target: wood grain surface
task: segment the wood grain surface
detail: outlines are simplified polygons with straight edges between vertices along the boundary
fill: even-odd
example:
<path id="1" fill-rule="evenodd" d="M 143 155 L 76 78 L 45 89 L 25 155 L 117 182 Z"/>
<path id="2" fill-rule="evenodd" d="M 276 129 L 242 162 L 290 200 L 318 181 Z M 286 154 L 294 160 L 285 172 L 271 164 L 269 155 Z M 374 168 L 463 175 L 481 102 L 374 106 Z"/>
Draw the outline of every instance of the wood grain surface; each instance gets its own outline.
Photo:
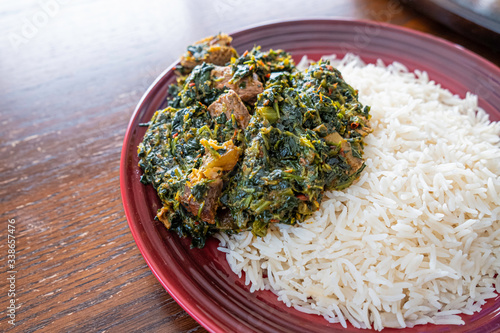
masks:
<path id="1" fill-rule="evenodd" d="M 461 45 L 500 65 L 499 53 L 474 41 L 466 39 L 394 1 L 379 0 L 289 1 L 256 0 L 251 2 L 232 0 L 211 1 L 193 0 L 189 1 L 47 0 L 20 0 L 0 2 L 0 221 L 0 250 L 2 262 L 0 281 L 0 331 L 17 332 L 136 332 L 206 332 L 203 328 L 178 306 L 151 273 L 134 242 L 126 221 L 120 196 L 119 177 L 119 159 L 126 127 L 135 106 L 152 81 L 181 54 L 188 43 L 220 31 L 228 32 L 272 20 L 321 17 L 366 19 L 387 22 L 430 33 Z M 7 260 L 8 219 L 15 219 L 16 259 L 15 296 L 17 303 L 15 326 L 9 324 L 6 309 L 10 301 Z"/>

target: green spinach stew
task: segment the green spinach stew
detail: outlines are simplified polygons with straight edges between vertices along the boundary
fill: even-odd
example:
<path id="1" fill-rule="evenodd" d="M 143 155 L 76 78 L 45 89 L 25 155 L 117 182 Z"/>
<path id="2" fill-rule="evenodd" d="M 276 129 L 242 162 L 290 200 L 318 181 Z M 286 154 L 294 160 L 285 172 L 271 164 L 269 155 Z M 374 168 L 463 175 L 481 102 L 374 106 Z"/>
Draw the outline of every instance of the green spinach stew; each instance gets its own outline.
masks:
<path id="1" fill-rule="evenodd" d="M 327 61 L 320 60 L 303 71 L 297 69 L 290 54 L 281 50 L 262 51 L 258 46 L 239 55 L 231 45 L 232 38 L 224 33 L 201 40 L 188 48 L 176 69 L 178 76 L 176 84 L 170 85 L 168 107 L 155 113 L 150 121 L 142 143 L 138 146 L 139 165 L 143 171 L 141 182 L 153 185 L 163 205 L 155 217 L 167 227 L 182 236 L 191 236 L 193 247 L 204 247 L 207 236 L 220 231 L 232 233 L 250 229 L 256 236 L 264 236 L 271 223 L 293 224 L 303 220 L 318 209 L 325 191 L 344 189 L 353 183 L 364 169 L 363 152 L 363 139 L 371 130 L 368 123 L 370 108 L 359 103 L 357 91 L 344 81 L 340 72 Z"/>

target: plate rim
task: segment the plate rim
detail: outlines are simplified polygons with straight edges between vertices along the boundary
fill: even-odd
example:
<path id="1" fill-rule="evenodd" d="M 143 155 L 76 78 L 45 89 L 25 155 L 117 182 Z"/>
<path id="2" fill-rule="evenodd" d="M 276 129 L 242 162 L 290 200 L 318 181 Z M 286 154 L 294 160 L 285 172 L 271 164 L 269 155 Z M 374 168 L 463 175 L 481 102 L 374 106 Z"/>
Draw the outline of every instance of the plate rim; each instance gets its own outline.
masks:
<path id="1" fill-rule="evenodd" d="M 126 167 L 127 149 L 133 130 L 135 121 L 148 98 L 159 82 L 163 80 L 175 67 L 179 62 L 179 58 L 169 66 L 154 80 L 141 97 L 131 116 L 124 136 L 120 159 L 120 190 L 122 202 L 128 225 L 135 242 L 148 266 L 156 278 L 174 300 L 194 319 L 202 326 L 210 332 L 218 332 L 223 329 L 214 321 L 209 318 L 206 313 L 198 308 L 193 307 L 175 292 L 175 286 L 171 285 L 168 280 L 163 279 L 160 274 L 158 265 L 150 257 L 135 225 L 132 223 L 133 219 L 132 208 L 127 203 L 134 199 L 130 197 L 126 184 Z M 297 24 L 316 23 L 331 23 L 350 24 L 355 23 L 381 27 L 400 33 L 416 36 L 428 41 L 436 43 L 455 49 L 459 52 L 471 57 L 480 63 L 487 69 L 496 73 L 500 79 L 500 68 L 487 59 L 466 48 L 459 44 L 452 42 L 440 37 L 424 32 L 386 22 L 381 22 L 363 19 L 348 19 L 340 18 L 316 17 L 314 18 L 301 18 L 285 20 L 276 20 L 266 21 L 246 26 L 244 28 L 238 29 L 228 34 L 232 36 L 247 33 L 252 30 L 262 28 L 271 28 L 275 26 L 297 23 Z"/>

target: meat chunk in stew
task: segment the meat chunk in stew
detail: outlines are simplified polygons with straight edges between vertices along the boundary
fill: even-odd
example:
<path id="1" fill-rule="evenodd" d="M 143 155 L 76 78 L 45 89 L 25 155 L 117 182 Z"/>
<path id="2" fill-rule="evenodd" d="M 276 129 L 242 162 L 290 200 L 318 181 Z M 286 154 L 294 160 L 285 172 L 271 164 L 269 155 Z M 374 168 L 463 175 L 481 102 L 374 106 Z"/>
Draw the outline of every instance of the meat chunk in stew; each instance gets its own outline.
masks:
<path id="1" fill-rule="evenodd" d="M 176 67 L 178 72 L 183 75 L 189 74 L 194 67 L 204 62 L 222 66 L 230 62 L 231 58 L 238 56 L 236 50 L 231 45 L 232 38 L 226 34 L 219 34 L 215 36 L 211 36 L 196 42 L 192 45 L 188 47 L 187 53 L 181 57 L 180 66 Z"/>
<path id="2" fill-rule="evenodd" d="M 251 76 L 244 77 L 240 80 L 233 82 L 231 80 L 233 76 L 232 71 L 230 66 L 223 67 L 217 66 L 212 70 L 211 74 L 213 81 L 214 88 L 221 89 L 225 87 L 229 88 L 235 91 L 241 99 L 241 100 L 245 102 L 252 103 L 256 101 L 257 95 L 263 92 L 263 84 L 259 81 L 258 77 L 255 73 Z"/>
<path id="3" fill-rule="evenodd" d="M 245 129 L 247 126 L 251 117 L 246 107 L 240 98 L 233 89 L 228 91 L 228 92 L 222 95 L 208 107 L 208 111 L 212 117 L 216 117 L 224 112 L 228 119 L 230 119 L 232 114 L 234 114 L 239 127 Z"/>

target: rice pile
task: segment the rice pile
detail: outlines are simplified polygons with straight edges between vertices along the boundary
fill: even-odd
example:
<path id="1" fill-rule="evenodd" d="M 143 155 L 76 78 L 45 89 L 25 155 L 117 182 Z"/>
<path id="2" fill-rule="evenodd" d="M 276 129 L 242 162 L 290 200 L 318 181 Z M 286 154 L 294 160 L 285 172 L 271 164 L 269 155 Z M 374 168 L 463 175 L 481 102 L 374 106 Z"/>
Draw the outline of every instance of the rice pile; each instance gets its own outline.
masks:
<path id="1" fill-rule="evenodd" d="M 247 232 L 231 236 L 219 233 L 220 251 L 225 252 L 232 270 L 241 277 L 243 272 L 252 291 L 270 289 L 287 305 L 303 312 L 321 315 L 330 322 L 346 326 L 346 321 L 359 328 L 410 327 L 420 324 L 464 324 L 459 314 L 472 314 L 480 309 L 486 299 L 495 297 L 500 290 L 500 198 L 500 123 L 490 123 L 486 114 L 477 105 L 477 97 L 469 93 L 463 100 L 429 80 L 426 72 L 411 73 L 399 62 L 386 66 L 380 61 L 375 65 L 365 65 L 357 56 L 349 55 L 335 63 L 348 83 L 359 90 L 360 101 L 371 108 L 373 133 L 366 137 L 365 157 L 367 166 L 357 183 L 343 191 L 326 193 L 320 208 L 310 219 L 297 226 L 274 225 L 265 237 L 258 238 Z"/>

